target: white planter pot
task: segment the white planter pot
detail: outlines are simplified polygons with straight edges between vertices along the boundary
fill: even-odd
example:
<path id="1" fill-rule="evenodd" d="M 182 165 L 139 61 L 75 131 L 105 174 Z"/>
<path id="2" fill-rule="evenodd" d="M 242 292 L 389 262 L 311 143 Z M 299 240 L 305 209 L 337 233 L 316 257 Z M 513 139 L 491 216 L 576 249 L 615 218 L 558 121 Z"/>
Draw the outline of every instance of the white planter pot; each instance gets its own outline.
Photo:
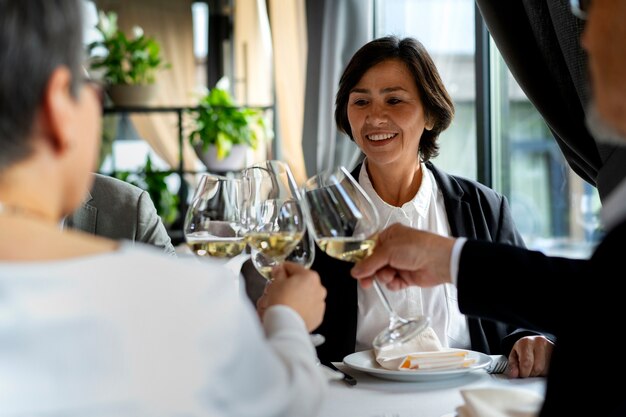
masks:
<path id="1" fill-rule="evenodd" d="M 194 145 L 194 149 L 198 157 L 204 164 L 210 172 L 225 172 L 241 170 L 247 166 L 248 154 L 249 148 L 245 145 L 233 145 L 233 146 L 229 155 L 221 160 L 217 158 L 217 149 L 214 145 L 210 145 L 206 151 L 203 150 L 202 145 Z"/>

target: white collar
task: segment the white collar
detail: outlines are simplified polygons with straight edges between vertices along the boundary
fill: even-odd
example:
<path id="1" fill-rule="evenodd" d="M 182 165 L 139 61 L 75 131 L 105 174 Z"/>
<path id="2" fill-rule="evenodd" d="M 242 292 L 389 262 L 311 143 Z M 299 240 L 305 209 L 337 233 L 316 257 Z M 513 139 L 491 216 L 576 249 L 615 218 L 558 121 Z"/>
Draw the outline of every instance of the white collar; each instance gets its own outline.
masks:
<path id="1" fill-rule="evenodd" d="M 414 211 L 418 216 L 423 217 L 427 216 L 433 192 L 432 180 L 431 175 L 424 163 L 420 163 L 420 168 L 422 172 L 422 178 L 420 186 L 415 196 L 401 207 L 392 206 L 381 199 L 372 184 L 366 169 L 367 159 L 364 159 L 360 172 L 358 180 L 360 184 L 368 194 L 381 214 L 388 213 L 400 210 L 412 217 L 409 212 Z"/>

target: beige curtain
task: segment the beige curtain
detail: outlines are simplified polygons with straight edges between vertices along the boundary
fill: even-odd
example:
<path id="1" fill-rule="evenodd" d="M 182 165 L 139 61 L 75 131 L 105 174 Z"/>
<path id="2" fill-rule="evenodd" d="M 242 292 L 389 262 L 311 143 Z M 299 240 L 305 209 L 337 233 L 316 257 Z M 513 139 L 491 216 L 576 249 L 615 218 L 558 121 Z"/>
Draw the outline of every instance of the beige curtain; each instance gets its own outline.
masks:
<path id="1" fill-rule="evenodd" d="M 279 117 L 278 124 L 281 139 L 279 153 L 280 158 L 288 162 L 299 184 L 306 180 L 306 173 L 302 148 L 302 136 L 304 109 L 307 47 L 307 34 L 305 0 L 270 0 L 268 4 L 274 55 L 274 75 L 277 113 Z"/>
<path id="2" fill-rule="evenodd" d="M 234 67 L 235 80 L 229 80 L 233 86 L 235 100 L 239 105 L 252 106 L 272 106 L 273 102 L 272 79 L 272 46 L 267 11 L 264 0 L 236 0 L 234 4 Z M 266 142 L 260 143 L 256 151 L 250 150 L 248 157 L 248 164 L 264 160 L 271 154 L 271 138 L 266 138 Z M 269 112 L 265 114 L 269 124 L 273 123 L 273 114 Z"/>
<path id="3" fill-rule="evenodd" d="M 288 162 L 298 182 L 303 182 L 306 178 L 301 140 L 304 109 L 305 74 L 307 50 L 305 4 L 304 0 L 277 0 L 269 1 L 269 14 L 265 0 L 235 0 L 235 71 L 234 90 L 239 103 L 264 106 L 272 104 L 274 99 L 272 92 L 274 86 L 276 97 L 275 107 L 278 117 L 276 129 L 280 138 L 277 147 L 277 154 L 268 156 Z M 257 152 L 255 159 L 262 159 L 266 156 Z"/>
<path id="4" fill-rule="evenodd" d="M 157 76 L 158 92 L 152 104 L 163 106 L 191 106 L 196 104 L 195 61 L 193 47 L 193 36 L 191 0 L 179 0 L 175 1 L 163 0 L 94 0 L 97 8 L 104 11 L 115 11 L 118 15 L 118 25 L 125 33 L 130 34 L 133 26 L 137 25 L 142 27 L 146 35 L 153 37 L 160 43 L 164 60 L 171 64 L 171 68 L 160 72 Z M 148 115 L 136 114 L 131 115 L 134 124 L 140 136 L 145 139 L 158 155 L 173 168 L 177 168 L 179 163 L 178 120 L 175 113 L 160 113 Z M 185 135 L 183 139 L 183 155 L 186 169 L 191 170 L 198 167 L 198 160 Z"/>

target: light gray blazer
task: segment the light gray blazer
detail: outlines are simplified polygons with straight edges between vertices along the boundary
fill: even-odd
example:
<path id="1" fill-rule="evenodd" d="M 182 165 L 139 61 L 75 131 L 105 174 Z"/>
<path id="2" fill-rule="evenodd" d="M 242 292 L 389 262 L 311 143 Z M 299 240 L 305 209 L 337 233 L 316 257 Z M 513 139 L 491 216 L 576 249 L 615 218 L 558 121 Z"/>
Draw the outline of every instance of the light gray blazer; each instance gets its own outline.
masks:
<path id="1" fill-rule="evenodd" d="M 171 239 L 147 191 L 121 180 L 112 177 L 94 173 L 95 177 L 92 188 L 84 202 L 72 215 L 67 217 L 64 222 L 64 227 L 77 229 L 93 234 L 117 240 L 122 239 L 151 244 L 163 248 L 168 255 L 176 255 Z"/>

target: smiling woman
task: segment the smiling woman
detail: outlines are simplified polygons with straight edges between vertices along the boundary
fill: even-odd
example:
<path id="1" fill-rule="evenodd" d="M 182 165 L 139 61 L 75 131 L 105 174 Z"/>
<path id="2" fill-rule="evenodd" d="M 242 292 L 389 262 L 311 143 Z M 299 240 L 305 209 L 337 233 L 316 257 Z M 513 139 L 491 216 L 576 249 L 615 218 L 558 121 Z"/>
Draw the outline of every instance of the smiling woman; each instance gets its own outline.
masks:
<path id="1" fill-rule="evenodd" d="M 421 43 L 412 38 L 383 37 L 369 42 L 356 52 L 344 70 L 336 97 L 335 119 L 337 126 L 351 138 L 365 155 L 364 163 L 351 172 L 377 207 L 383 227 L 398 223 L 448 236 L 464 236 L 523 245 L 522 239 L 514 225 L 506 199 L 492 190 L 474 181 L 450 175 L 437 169 L 430 160 L 438 155 L 438 137 L 450 124 L 454 115 L 453 103 L 429 54 Z M 330 259 L 320 249 L 312 267 L 319 272 L 328 291 L 325 320 L 317 331 L 325 336 L 327 342 L 318 348 L 319 357 L 336 361 L 353 352 L 371 348 L 375 336 L 386 326 L 387 317 L 374 292 L 360 288 L 349 277 L 350 264 Z M 469 349 L 489 354 L 508 354 L 511 347 L 523 334 L 512 336 L 514 329 L 463 316 L 459 311 L 455 287 L 440 287 L 425 290 L 415 287 L 387 294 L 392 307 L 403 317 L 429 316 L 435 333 L 443 347 Z M 533 343 L 550 345 L 546 338 L 538 337 Z M 504 339 L 509 343 L 502 347 Z"/>

